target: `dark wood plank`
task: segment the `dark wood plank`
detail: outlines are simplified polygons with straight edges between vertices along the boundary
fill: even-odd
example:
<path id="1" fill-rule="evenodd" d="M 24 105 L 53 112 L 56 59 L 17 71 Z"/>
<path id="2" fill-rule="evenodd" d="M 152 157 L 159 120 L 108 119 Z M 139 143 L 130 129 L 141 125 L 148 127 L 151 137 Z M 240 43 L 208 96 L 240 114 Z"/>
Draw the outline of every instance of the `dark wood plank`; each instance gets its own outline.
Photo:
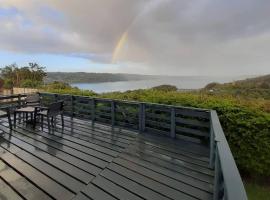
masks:
<path id="1" fill-rule="evenodd" d="M 51 155 L 46 152 L 31 145 L 15 137 L 13 137 L 17 134 L 15 134 L 12 136 L 7 134 L 6 134 L 2 136 L 6 141 L 17 146 L 40 159 L 50 164 L 56 168 L 61 170 L 68 174 L 74 178 L 84 183 L 88 184 L 94 177 L 94 176 L 60 159 Z"/>
<path id="2" fill-rule="evenodd" d="M 60 136 L 62 135 L 60 132 L 58 136 L 57 137 L 57 133 L 55 130 L 54 134 L 49 134 L 49 132 L 47 128 L 45 130 L 45 127 L 43 131 L 39 131 L 35 130 L 35 133 L 49 140 L 51 140 L 66 146 L 70 147 L 79 151 L 83 153 L 83 154 L 87 154 L 91 156 L 93 156 L 106 162 L 111 162 L 114 157 L 111 156 L 100 152 L 95 150 L 95 149 L 88 148 L 79 144 L 77 144 L 71 141 L 67 140 L 63 137 Z M 27 130 L 31 131 L 31 129 L 29 127 Z"/>
<path id="3" fill-rule="evenodd" d="M 120 155 L 120 158 L 122 158 L 131 162 L 136 163 L 136 164 L 144 167 L 154 171 L 161 174 L 169 177 L 174 179 L 178 181 L 181 181 L 190 185 L 201 189 L 212 193 L 213 191 L 213 184 L 208 183 L 193 177 L 173 171 L 170 170 L 159 166 L 147 161 L 139 159 L 138 157 L 129 156 L 129 155 L 123 153 L 123 154 Z"/>
<path id="4" fill-rule="evenodd" d="M 123 199 L 123 200 L 127 199 L 132 200 L 143 200 L 140 197 L 132 193 L 137 191 L 131 189 L 129 191 L 120 186 L 121 184 L 121 182 L 117 182 L 117 183 L 111 181 L 100 176 L 97 176 L 93 181 L 92 183 L 100 188 L 118 199 Z M 135 185 L 129 185 L 131 187 Z M 154 195 L 153 198 L 155 197 Z"/>
<path id="5" fill-rule="evenodd" d="M 85 185 L 80 181 L 79 181 L 60 170 L 52 166 L 38 158 L 27 152 L 14 145 L 7 142 L 5 143 L 0 143 L 1 147 L 19 158 L 26 163 L 37 169 L 48 177 L 49 177 L 58 183 L 75 193 L 79 192 Z"/>
<path id="6" fill-rule="evenodd" d="M 18 195 L 11 187 L 4 182 L 1 176 L 0 177 L 0 199 L 3 200 L 23 200 L 23 198 Z"/>
<path id="7" fill-rule="evenodd" d="M 149 151 L 144 149 L 143 146 L 140 148 L 133 148 L 132 146 L 125 151 L 126 152 L 136 155 L 137 154 L 149 157 L 152 157 L 153 160 L 154 158 L 157 162 L 162 161 L 160 162 L 165 162 L 169 164 L 175 165 L 176 167 L 180 167 L 192 173 L 194 171 L 196 172 L 205 174 L 210 176 L 214 176 L 214 174 L 213 170 L 212 170 L 207 167 L 202 167 L 202 166 L 186 162 L 182 160 L 178 160 L 178 159 L 160 154 L 153 151 Z"/>
<path id="8" fill-rule="evenodd" d="M 14 135 L 21 140 L 29 144 L 30 144 L 38 149 L 40 149 L 50 154 L 51 155 L 63 160 L 93 175 L 96 175 L 100 173 L 101 169 L 91 164 L 73 156 L 57 149 L 49 146 L 30 137 L 28 137 L 30 134 L 18 129 L 14 130 L 12 134 Z"/>
<path id="9" fill-rule="evenodd" d="M 71 200 L 92 200 L 89 198 L 84 194 L 82 193 L 78 193 L 80 194 L 76 195 L 76 197 Z"/>
<path id="10" fill-rule="evenodd" d="M 98 167 L 103 168 L 107 165 L 107 162 L 104 161 L 95 157 L 82 152 L 67 146 L 62 144 L 61 141 L 64 139 L 60 138 L 59 137 L 59 141 L 55 141 L 44 137 L 40 137 L 40 135 L 37 135 L 36 132 L 32 131 L 31 131 L 28 129 L 20 127 L 16 128 L 22 130 L 23 130 L 26 135 L 31 138 L 41 142 L 53 148 L 57 149 L 57 151 L 61 151 L 67 153 L 84 161 L 92 164 Z M 28 134 L 31 133 L 33 134 Z"/>
<path id="11" fill-rule="evenodd" d="M 153 171 L 153 170 L 140 166 L 126 160 L 120 159 L 121 158 L 116 158 L 112 164 L 111 163 L 110 167 L 114 167 L 116 169 L 120 164 L 120 166 L 130 170 L 144 176 L 154 180 L 160 183 L 168 186 L 183 193 L 187 194 L 196 198 L 201 199 L 207 200 L 213 198 L 211 194 L 208 192 L 202 190 L 190 185 L 185 183 L 182 181 L 178 181 L 174 179 L 169 177 Z M 113 164 L 115 163 L 116 165 Z"/>
<path id="12" fill-rule="evenodd" d="M 110 194 L 105 192 L 105 191 L 100 189 L 100 188 L 96 186 L 91 183 L 87 185 L 87 186 L 82 192 L 87 196 L 94 200 L 100 200 L 98 199 L 107 200 L 116 200 L 116 198 L 111 195 Z"/>
<path id="13" fill-rule="evenodd" d="M 121 166 L 114 163 L 112 163 L 106 167 L 110 170 L 105 170 L 101 172 L 102 175 L 106 177 L 113 177 L 114 173 L 120 174 L 120 175 L 129 179 L 143 186 L 143 187 L 156 192 L 169 198 L 174 199 L 185 199 L 189 200 L 194 199 L 192 200 L 197 199 L 187 194 L 180 192 L 179 191 L 160 183 L 159 182 L 140 174 Z"/>
<path id="14" fill-rule="evenodd" d="M 47 193 L 51 196 L 56 199 L 70 199 L 74 197 L 73 193 L 54 181 L 31 166 L 12 154 L 8 152 L 1 147 L 0 148 L 0 155 L 2 160 L 6 163 L 14 168 L 14 169 L 22 174 L 30 180 L 36 185 L 40 188 L 41 188 Z"/>
<path id="15" fill-rule="evenodd" d="M 172 171 L 186 175 L 203 181 L 208 183 L 212 183 L 213 181 L 213 177 L 202 173 L 190 170 L 188 170 L 184 168 L 179 166 L 175 166 L 175 164 L 170 163 L 156 158 L 145 154 L 135 154 L 127 152 L 123 152 L 123 154 L 125 154 L 136 157 L 142 160 L 151 162 L 153 164 L 157 166 L 163 167 Z"/>

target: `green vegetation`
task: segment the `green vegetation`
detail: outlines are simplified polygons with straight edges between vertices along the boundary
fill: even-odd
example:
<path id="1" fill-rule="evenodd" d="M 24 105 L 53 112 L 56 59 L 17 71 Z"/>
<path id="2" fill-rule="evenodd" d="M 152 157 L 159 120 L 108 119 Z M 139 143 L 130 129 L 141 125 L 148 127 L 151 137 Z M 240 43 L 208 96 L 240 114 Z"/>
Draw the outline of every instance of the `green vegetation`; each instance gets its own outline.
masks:
<path id="1" fill-rule="evenodd" d="M 3 87 L 7 89 L 11 89 L 14 87 L 18 87 L 35 88 L 43 84 L 43 79 L 46 75 L 45 68 L 38 65 L 39 64 L 33 63 L 29 63 L 29 66 L 22 67 L 18 67 L 16 64 L 12 64 L 4 67 L 5 68 L 0 68 L 1 76 L 4 82 Z"/>
<path id="2" fill-rule="evenodd" d="M 245 186 L 249 200 L 270 200 L 270 188 L 269 183 L 262 183 L 257 181 L 251 180 L 244 180 Z"/>
<path id="3" fill-rule="evenodd" d="M 157 90 L 167 92 L 172 91 L 176 91 L 179 89 L 175 86 L 169 85 L 159 85 L 161 86 L 157 86 L 152 88 L 153 90 Z"/>
<path id="4" fill-rule="evenodd" d="M 217 94 L 230 94 L 237 97 L 254 98 L 262 98 L 270 100 L 270 75 L 264 75 L 266 76 L 261 76 L 256 78 L 252 78 L 244 80 L 232 82 L 232 83 L 221 84 L 217 83 L 211 83 L 207 85 L 204 89 L 205 92 L 209 92 Z"/>
<path id="5" fill-rule="evenodd" d="M 44 91 L 52 93 L 67 94 L 77 95 L 86 96 L 93 96 L 98 95 L 92 91 L 88 90 L 82 90 L 76 87 L 72 87 L 68 84 L 63 82 L 55 81 L 51 83 L 49 83 L 39 88 Z"/>

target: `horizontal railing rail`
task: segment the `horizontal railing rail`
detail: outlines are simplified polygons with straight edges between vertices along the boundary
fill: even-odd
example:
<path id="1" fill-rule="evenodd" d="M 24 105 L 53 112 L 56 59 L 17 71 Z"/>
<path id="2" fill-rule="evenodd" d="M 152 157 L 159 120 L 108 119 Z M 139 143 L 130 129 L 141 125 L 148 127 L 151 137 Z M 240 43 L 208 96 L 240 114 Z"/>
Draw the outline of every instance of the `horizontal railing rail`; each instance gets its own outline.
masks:
<path id="1" fill-rule="evenodd" d="M 232 154 L 228 143 L 226 139 L 219 120 L 218 116 L 216 112 L 212 110 L 210 115 L 212 116 L 210 121 L 211 125 L 210 131 L 211 130 L 210 146 L 211 150 L 210 157 L 210 164 L 215 170 L 214 194 L 214 200 L 220 199 L 231 200 L 237 199 L 238 200 L 247 200 L 247 195 L 239 172 Z"/>
<path id="2" fill-rule="evenodd" d="M 116 126 L 124 127 L 141 132 L 154 132 L 169 136 L 173 138 L 182 138 L 196 142 L 209 141 L 209 128 L 210 110 L 206 109 L 193 108 L 180 106 L 168 105 L 154 103 L 130 101 L 101 98 L 87 97 L 72 95 L 49 93 L 40 93 L 44 103 L 60 100 L 65 100 L 65 113 L 73 117 L 80 117 L 90 119 L 94 122 L 97 122 L 109 124 Z"/>

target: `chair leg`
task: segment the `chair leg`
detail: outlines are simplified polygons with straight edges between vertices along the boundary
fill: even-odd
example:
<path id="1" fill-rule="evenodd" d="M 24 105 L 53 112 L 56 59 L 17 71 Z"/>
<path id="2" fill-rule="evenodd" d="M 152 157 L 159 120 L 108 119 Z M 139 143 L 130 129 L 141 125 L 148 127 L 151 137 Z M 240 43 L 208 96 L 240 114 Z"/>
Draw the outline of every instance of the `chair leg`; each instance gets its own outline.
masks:
<path id="1" fill-rule="evenodd" d="M 41 127 L 43 131 L 44 116 L 42 115 L 41 115 Z"/>
<path id="2" fill-rule="evenodd" d="M 8 111 L 8 121 L 10 129 L 12 129 L 12 126 L 10 114 Z"/>
<path id="3" fill-rule="evenodd" d="M 52 127 L 54 127 L 54 117 L 52 117 L 51 120 Z"/>
<path id="4" fill-rule="evenodd" d="M 14 115 L 14 127 L 16 127 L 16 114 L 17 114 L 15 110 Z"/>
<path id="5" fill-rule="evenodd" d="M 51 129 L 50 126 L 50 120 L 49 116 L 47 116 L 47 119 L 49 134 Z"/>
<path id="6" fill-rule="evenodd" d="M 62 113 L 61 115 L 62 127 L 64 127 L 64 117 Z"/>

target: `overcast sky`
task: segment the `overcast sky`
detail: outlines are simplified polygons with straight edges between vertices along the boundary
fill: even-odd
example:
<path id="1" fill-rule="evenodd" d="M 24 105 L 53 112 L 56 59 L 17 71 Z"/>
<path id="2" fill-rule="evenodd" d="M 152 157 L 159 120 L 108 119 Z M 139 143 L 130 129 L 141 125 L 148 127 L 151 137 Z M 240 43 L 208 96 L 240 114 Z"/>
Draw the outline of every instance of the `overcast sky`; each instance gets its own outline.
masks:
<path id="1" fill-rule="evenodd" d="M 127 73 L 178 75 L 256 75 L 270 73 L 270 0 L 265 0 L 0 0 L 0 66 L 4 66 L 15 62 L 19 65 L 23 65 L 29 62 L 36 62 L 47 67 L 48 71 L 122 72 Z"/>

